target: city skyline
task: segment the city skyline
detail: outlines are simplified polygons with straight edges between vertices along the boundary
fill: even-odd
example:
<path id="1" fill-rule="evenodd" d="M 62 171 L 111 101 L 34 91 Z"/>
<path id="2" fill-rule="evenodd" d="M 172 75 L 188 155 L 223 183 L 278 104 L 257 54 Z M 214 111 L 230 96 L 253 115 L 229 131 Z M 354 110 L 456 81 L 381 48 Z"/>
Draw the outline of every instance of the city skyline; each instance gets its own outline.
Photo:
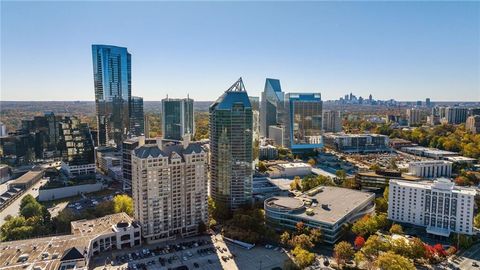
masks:
<path id="1" fill-rule="evenodd" d="M 2 2 L 1 81 L 1 100 L 92 100 L 91 44 L 104 44 L 127 47 L 132 55 L 132 91 L 146 100 L 160 100 L 167 95 L 178 98 L 188 95 L 198 101 L 213 101 L 222 91 L 224 85 L 241 75 L 251 96 L 260 96 L 266 78 L 281 79 L 284 92 L 320 92 L 324 100 L 337 99 L 350 91 L 365 98 L 371 93 L 374 99 L 419 100 L 430 98 L 434 101 L 480 101 L 480 60 L 478 53 L 480 34 L 478 3 L 295 3 L 164 3 L 154 2 L 131 5 L 127 3 L 24 3 Z M 112 16 L 104 13 L 106 8 L 113 9 L 112 14 L 128 15 L 129 20 L 115 21 Z M 50 44 L 61 44 L 62 54 L 58 56 L 58 47 Z"/>

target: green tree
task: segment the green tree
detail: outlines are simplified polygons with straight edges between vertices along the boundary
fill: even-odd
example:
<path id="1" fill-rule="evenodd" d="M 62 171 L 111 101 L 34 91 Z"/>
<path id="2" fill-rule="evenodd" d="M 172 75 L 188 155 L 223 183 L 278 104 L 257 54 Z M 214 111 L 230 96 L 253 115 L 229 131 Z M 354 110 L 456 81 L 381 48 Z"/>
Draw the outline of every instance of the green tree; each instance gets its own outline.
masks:
<path id="1" fill-rule="evenodd" d="M 32 195 L 28 194 L 22 198 L 21 201 L 20 205 L 20 209 L 24 208 L 27 204 L 32 203 L 37 203 L 36 199 L 35 199 Z"/>
<path id="2" fill-rule="evenodd" d="M 376 267 L 383 270 L 414 270 L 416 269 L 414 265 L 411 261 L 404 257 L 400 255 L 396 254 L 392 252 L 385 252 L 387 253 L 382 253 L 375 262 Z"/>
<path id="3" fill-rule="evenodd" d="M 376 198 L 375 201 L 375 209 L 377 213 L 387 213 L 388 209 L 388 201 L 381 197 L 382 198 Z"/>
<path id="4" fill-rule="evenodd" d="M 371 235 L 360 250 L 360 251 L 362 255 L 367 261 L 372 262 L 373 262 L 376 257 L 382 252 L 384 252 L 388 251 L 391 247 L 390 243 L 387 241 L 376 235 Z"/>
<path id="5" fill-rule="evenodd" d="M 292 252 L 292 253 L 298 266 L 303 269 L 309 266 L 313 263 L 315 259 L 315 255 L 312 253 L 298 246 L 297 247 L 296 246 Z"/>
<path id="6" fill-rule="evenodd" d="M 210 217 L 209 224 L 209 228 L 212 229 L 216 226 L 217 226 L 217 221 L 215 219 L 211 218 Z"/>
<path id="7" fill-rule="evenodd" d="M 425 244 L 418 238 L 413 238 L 410 242 L 410 258 L 416 260 L 423 258 L 425 258 L 426 254 Z"/>
<path id="8" fill-rule="evenodd" d="M 258 170 L 261 172 L 266 172 L 268 169 L 264 162 L 260 161 L 258 163 Z"/>
<path id="9" fill-rule="evenodd" d="M 316 163 L 315 159 L 311 158 L 308 160 L 308 164 L 312 166 L 313 168 L 316 164 Z"/>
<path id="10" fill-rule="evenodd" d="M 309 235 L 310 239 L 313 244 L 317 244 L 321 243 L 322 239 L 322 234 L 321 230 L 317 228 L 314 228 L 310 230 Z"/>
<path id="11" fill-rule="evenodd" d="M 480 213 L 478 214 L 474 217 L 474 225 L 476 228 L 480 228 Z"/>
<path id="12" fill-rule="evenodd" d="M 126 213 L 131 216 L 133 215 L 133 201 L 131 197 L 127 195 L 118 195 L 113 198 L 114 205 L 114 209 L 115 213 L 125 212 Z"/>
<path id="13" fill-rule="evenodd" d="M 334 246 L 334 256 L 336 260 L 338 265 L 343 265 L 345 262 L 353 259 L 355 254 L 355 250 L 351 244 L 345 241 L 341 241 Z"/>
<path id="14" fill-rule="evenodd" d="M 392 224 L 392 225 L 389 231 L 392 234 L 404 234 L 402 226 L 399 224 Z"/>
<path id="15" fill-rule="evenodd" d="M 40 216 L 41 217 L 43 213 L 42 208 L 42 207 L 39 203 L 35 201 L 35 202 L 24 205 L 20 210 L 20 214 L 27 219 L 31 217 L 38 216 Z"/>
<path id="16" fill-rule="evenodd" d="M 335 174 L 337 178 L 343 181 L 343 179 L 344 181 L 346 177 L 346 173 L 345 170 L 341 169 L 340 170 L 336 170 Z"/>

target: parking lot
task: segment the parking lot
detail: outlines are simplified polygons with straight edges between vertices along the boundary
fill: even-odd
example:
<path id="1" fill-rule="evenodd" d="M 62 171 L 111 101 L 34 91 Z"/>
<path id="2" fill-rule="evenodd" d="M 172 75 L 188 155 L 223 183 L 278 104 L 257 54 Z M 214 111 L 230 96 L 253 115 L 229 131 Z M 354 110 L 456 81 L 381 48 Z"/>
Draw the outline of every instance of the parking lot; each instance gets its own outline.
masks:
<path id="1" fill-rule="evenodd" d="M 204 236 L 165 242 L 154 245 L 145 245 L 132 249 L 107 252 L 92 258 L 90 264 L 90 269 L 123 269 L 127 270 L 146 269 L 174 269 L 185 266 L 189 269 L 202 269 L 206 270 L 221 269 L 270 269 L 276 267 L 282 267 L 285 259 L 287 258 L 286 254 L 278 247 L 255 247 L 249 250 L 229 242 L 224 242 L 220 235 L 212 236 Z"/>
<path id="2" fill-rule="evenodd" d="M 81 212 L 88 208 L 92 208 L 105 201 L 109 201 L 113 200 L 113 197 L 118 194 L 122 194 L 118 190 L 115 194 L 102 196 L 96 196 L 88 197 L 84 195 L 83 194 L 83 199 L 82 199 L 75 201 L 70 202 L 65 206 L 74 212 L 80 213 Z"/>

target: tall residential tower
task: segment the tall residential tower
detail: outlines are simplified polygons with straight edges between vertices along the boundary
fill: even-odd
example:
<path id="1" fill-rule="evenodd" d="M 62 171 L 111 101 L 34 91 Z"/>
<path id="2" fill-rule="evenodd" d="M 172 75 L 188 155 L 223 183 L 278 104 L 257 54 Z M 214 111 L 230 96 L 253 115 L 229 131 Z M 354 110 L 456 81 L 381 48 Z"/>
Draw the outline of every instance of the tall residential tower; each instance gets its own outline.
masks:
<path id="1" fill-rule="evenodd" d="M 167 97 L 167 98 L 162 100 L 162 130 L 164 139 L 178 140 L 182 140 L 185 135 L 190 134 L 192 137 L 194 134 L 194 127 L 193 100 L 188 97 L 184 99 L 172 99 Z"/>

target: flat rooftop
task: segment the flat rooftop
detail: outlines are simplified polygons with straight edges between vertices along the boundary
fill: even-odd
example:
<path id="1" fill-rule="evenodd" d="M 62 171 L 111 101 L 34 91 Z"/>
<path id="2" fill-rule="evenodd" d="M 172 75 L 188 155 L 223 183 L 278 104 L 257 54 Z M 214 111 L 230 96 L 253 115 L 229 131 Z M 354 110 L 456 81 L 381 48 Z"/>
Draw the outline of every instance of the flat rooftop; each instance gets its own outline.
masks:
<path id="1" fill-rule="evenodd" d="M 310 196 L 305 194 L 295 197 L 276 196 L 269 203 L 273 201 L 273 205 L 294 210 L 302 205 L 304 205 L 303 209 L 290 213 L 304 219 L 308 219 L 328 224 L 334 224 L 354 211 L 357 207 L 374 199 L 375 195 L 371 193 L 355 190 L 343 188 L 327 186 L 323 186 L 318 188 L 320 191 L 314 195 Z M 313 210 L 314 215 L 307 215 L 306 212 L 307 208 Z M 326 204 L 326 209 L 321 206 Z M 312 205 L 308 205 L 310 201 Z"/>
<path id="2" fill-rule="evenodd" d="M 43 170 L 39 170 L 35 171 L 31 170 L 33 171 L 29 171 L 23 175 L 9 182 L 9 184 L 25 184 L 29 183 L 33 179 L 37 177 L 42 174 L 43 174 Z"/>
<path id="3" fill-rule="evenodd" d="M 287 163 L 283 164 L 279 164 L 276 166 L 278 166 L 285 169 L 300 168 L 311 168 L 311 166 L 309 164 L 305 163 Z"/>
<path id="4" fill-rule="evenodd" d="M 445 182 L 446 182 L 452 186 L 451 191 L 455 193 L 458 193 L 468 195 L 476 195 L 476 190 L 473 188 L 465 187 L 454 185 L 452 181 L 446 178 L 437 178 L 436 180 L 432 181 L 428 180 L 416 182 L 411 182 L 399 180 L 390 180 L 393 181 L 400 186 L 413 188 L 424 189 L 429 189 L 436 188 L 438 184 L 442 185 L 441 184 L 445 185 Z M 442 180 L 444 183 L 441 183 Z"/>
<path id="5" fill-rule="evenodd" d="M 361 176 L 374 177 L 378 177 L 392 179 L 398 179 L 410 181 L 419 181 L 422 179 L 420 178 L 412 175 L 406 174 L 401 174 L 401 178 L 397 177 L 389 176 L 378 174 L 374 171 L 370 171 L 366 172 L 360 172 L 357 174 Z"/>

